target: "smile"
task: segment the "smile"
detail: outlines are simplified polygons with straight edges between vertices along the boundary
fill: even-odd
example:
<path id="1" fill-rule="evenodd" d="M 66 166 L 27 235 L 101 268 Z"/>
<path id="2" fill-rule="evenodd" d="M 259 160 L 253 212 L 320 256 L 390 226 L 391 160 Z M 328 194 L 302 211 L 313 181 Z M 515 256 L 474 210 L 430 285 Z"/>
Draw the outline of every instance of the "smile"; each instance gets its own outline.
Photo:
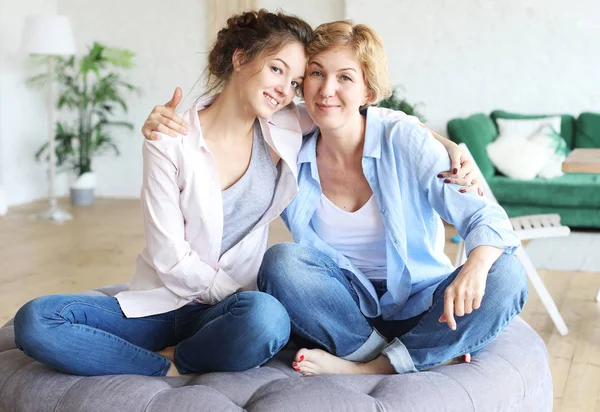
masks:
<path id="1" fill-rule="evenodd" d="M 271 107 L 276 108 L 279 104 L 279 102 L 267 94 L 265 93 L 263 93 L 268 103 Z"/>
<path id="2" fill-rule="evenodd" d="M 332 111 L 339 108 L 341 106 L 337 105 L 329 105 L 319 104 L 317 103 L 316 105 L 319 110 L 326 112 Z"/>

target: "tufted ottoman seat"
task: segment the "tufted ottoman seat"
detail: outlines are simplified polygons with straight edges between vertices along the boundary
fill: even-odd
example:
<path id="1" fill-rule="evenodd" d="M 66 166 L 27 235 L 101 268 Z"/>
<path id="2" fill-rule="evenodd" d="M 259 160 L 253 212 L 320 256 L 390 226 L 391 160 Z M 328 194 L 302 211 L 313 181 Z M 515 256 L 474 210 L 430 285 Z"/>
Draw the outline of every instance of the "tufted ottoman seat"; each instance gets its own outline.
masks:
<path id="1" fill-rule="evenodd" d="M 79 411 L 143 411 L 147 412 L 172 411 L 321 411 L 365 412 L 370 411 L 552 411 L 553 394 L 546 347 L 538 335 L 521 319 L 517 318 L 498 338 L 475 358 L 471 364 L 458 364 L 438 367 L 426 372 L 402 375 L 343 375 L 303 377 L 290 367 L 293 351 L 285 350 L 261 368 L 239 373 L 211 373 L 194 377 L 152 377 L 125 375 L 82 377 L 60 373 L 29 358 L 15 347 L 12 321 L 0 329 L 0 411 L 64 412 Z M 126 286 L 118 285 L 87 292 L 83 294 L 113 296 Z"/>

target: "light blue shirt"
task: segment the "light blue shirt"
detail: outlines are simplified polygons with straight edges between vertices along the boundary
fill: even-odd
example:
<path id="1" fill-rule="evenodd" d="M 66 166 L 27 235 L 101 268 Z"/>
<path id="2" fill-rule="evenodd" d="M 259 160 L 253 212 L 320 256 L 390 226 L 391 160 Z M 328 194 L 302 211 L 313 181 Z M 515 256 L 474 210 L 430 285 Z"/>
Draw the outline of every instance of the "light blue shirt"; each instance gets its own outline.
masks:
<path id="1" fill-rule="evenodd" d="M 296 242 L 319 250 L 327 254 L 350 276 L 350 280 L 359 297 L 361 310 L 366 317 L 382 316 L 386 320 L 408 319 L 431 308 L 433 294 L 436 288 L 455 268 L 444 253 L 445 233 L 442 219 L 454 225 L 465 242 L 467 256 L 476 247 L 486 245 L 505 249 L 505 253 L 512 254 L 521 245 L 504 210 L 475 193 L 459 193 L 460 186 L 444 183 L 436 174 L 451 168 L 447 150 L 426 129 L 409 121 L 398 119 L 389 109 L 369 108 L 367 114 L 366 131 L 362 163 L 364 174 L 375 196 L 386 231 L 387 283 L 388 290 L 379 301 L 371 282 L 346 257 L 323 241 L 315 232 L 310 223 L 322 194 L 316 159 L 316 145 L 319 129 L 305 137 L 298 159 L 298 176 L 299 192 L 282 215 Z"/>

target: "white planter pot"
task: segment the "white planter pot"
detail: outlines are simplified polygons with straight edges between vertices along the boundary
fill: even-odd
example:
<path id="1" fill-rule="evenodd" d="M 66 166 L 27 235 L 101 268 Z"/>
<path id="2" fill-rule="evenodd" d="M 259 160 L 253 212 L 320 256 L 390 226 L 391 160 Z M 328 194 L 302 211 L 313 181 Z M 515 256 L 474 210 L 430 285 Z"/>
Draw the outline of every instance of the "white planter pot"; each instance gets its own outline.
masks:
<path id="1" fill-rule="evenodd" d="M 71 184 L 70 191 L 70 195 L 71 203 L 75 206 L 88 206 L 93 204 L 94 198 L 94 191 L 96 183 L 96 178 L 94 172 L 88 172 L 80 176 Z"/>

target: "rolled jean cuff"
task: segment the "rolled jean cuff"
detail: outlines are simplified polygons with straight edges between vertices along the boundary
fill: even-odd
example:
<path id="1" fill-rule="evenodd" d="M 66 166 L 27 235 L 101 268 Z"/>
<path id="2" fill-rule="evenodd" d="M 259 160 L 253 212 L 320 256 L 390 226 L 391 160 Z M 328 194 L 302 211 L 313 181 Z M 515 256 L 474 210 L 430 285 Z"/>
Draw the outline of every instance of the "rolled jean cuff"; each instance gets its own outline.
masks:
<path id="1" fill-rule="evenodd" d="M 367 341 L 356 350 L 348 355 L 342 357 L 343 359 L 356 362 L 367 362 L 375 359 L 388 344 L 387 340 L 376 330 L 374 328 Z"/>
<path id="2" fill-rule="evenodd" d="M 396 372 L 400 374 L 412 372 L 418 372 L 410 355 L 407 349 L 401 341 L 397 337 L 393 341 L 382 350 L 382 354 L 386 356 L 390 361 Z"/>

